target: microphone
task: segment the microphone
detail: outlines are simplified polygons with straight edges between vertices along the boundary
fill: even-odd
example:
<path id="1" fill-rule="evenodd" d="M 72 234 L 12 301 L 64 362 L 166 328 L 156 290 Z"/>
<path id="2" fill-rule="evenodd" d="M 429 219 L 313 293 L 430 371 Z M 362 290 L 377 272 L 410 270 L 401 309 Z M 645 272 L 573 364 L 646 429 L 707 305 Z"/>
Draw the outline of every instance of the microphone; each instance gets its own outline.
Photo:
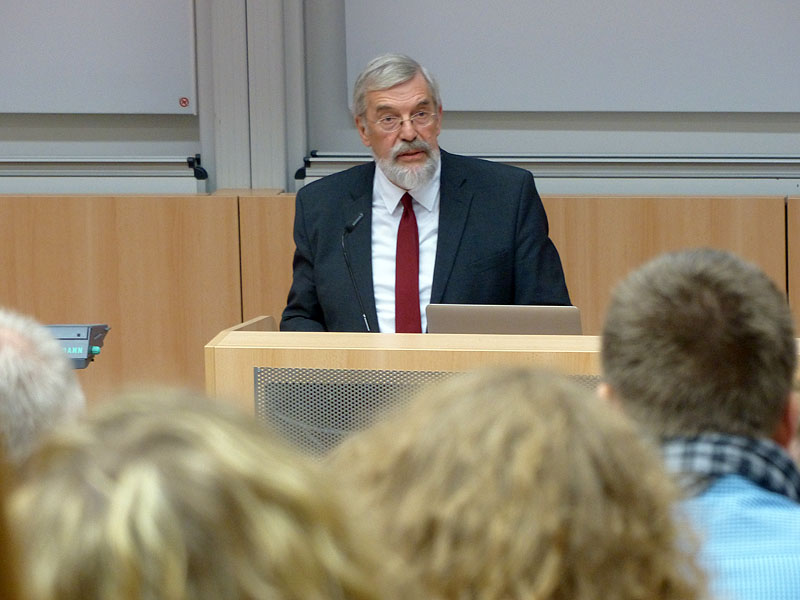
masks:
<path id="1" fill-rule="evenodd" d="M 346 238 L 358 225 L 362 220 L 364 216 L 364 212 L 360 212 L 353 220 L 344 227 L 341 238 L 342 251 L 346 266 L 348 272 L 355 292 L 360 309 L 362 318 L 367 332 L 371 332 L 363 302 L 357 286 L 356 280 L 353 272 L 346 245 Z"/>
<path id="2" fill-rule="evenodd" d="M 353 221 L 345 226 L 345 233 L 350 234 L 356 227 L 360 223 L 364 216 L 364 212 L 360 212 Z"/>

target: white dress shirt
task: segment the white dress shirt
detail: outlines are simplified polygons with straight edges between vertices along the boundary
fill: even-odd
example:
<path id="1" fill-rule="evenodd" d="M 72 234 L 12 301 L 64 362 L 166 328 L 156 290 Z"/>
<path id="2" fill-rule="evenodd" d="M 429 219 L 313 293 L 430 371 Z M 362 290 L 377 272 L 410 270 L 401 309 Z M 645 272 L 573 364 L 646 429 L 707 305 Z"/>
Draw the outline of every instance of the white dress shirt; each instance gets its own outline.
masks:
<path id="1" fill-rule="evenodd" d="M 375 301 L 380 332 L 395 332 L 395 272 L 397 233 L 403 210 L 401 199 L 405 191 L 390 182 L 380 168 L 376 166 L 373 188 L 372 213 L 372 264 Z M 425 310 L 430 301 L 438 234 L 441 160 L 433 178 L 420 188 L 408 190 L 414 201 L 413 206 L 417 222 L 420 245 L 419 264 L 419 278 L 421 329 L 424 333 L 427 328 Z"/>

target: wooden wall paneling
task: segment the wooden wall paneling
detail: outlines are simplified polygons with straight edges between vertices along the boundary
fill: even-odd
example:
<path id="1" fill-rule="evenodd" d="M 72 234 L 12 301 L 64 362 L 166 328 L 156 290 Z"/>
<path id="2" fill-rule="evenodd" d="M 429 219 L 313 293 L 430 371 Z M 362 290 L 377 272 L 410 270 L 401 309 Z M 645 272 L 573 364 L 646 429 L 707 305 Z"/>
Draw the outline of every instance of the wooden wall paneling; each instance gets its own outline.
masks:
<path id="1" fill-rule="evenodd" d="M 77 371 L 91 403 L 123 385 L 139 383 L 169 383 L 202 387 L 204 380 L 203 347 L 221 329 L 241 321 L 237 197 L 213 196 L 26 197 L 0 196 L 0 268 L 5 275 L 0 283 L 0 303 L 32 315 L 44 323 L 107 323 L 111 328 L 100 356 L 84 370 Z"/>
<path id="2" fill-rule="evenodd" d="M 581 308 L 584 334 L 596 335 L 600 334 L 607 304 L 613 285 L 633 269 L 662 252 L 690 247 L 711 246 L 731 250 L 760 265 L 785 290 L 786 282 L 784 198 L 775 196 L 717 197 L 674 196 L 653 197 L 547 196 L 543 198 L 548 215 L 551 235 L 560 252 L 573 302 Z M 281 315 L 291 280 L 291 259 L 294 247 L 291 235 L 294 212 L 294 196 L 290 194 L 241 197 L 243 314 L 245 319 L 265 314 Z"/>
<path id="3" fill-rule="evenodd" d="M 660 253 L 689 247 L 708 246 L 730 250 L 761 266 L 781 289 L 785 289 L 786 274 L 784 220 L 784 197 L 651 197 L 550 196 L 543 199 L 549 219 L 551 236 L 560 253 L 573 303 L 581 308 L 584 334 L 595 335 L 601 334 L 604 315 L 613 286 L 630 271 Z"/>
<path id="4" fill-rule="evenodd" d="M 294 252 L 293 229 L 295 206 L 295 194 L 283 194 L 276 192 L 271 194 L 240 196 L 242 284 L 243 319 L 247 320 L 262 315 L 274 316 L 278 322 L 285 306 L 292 279 L 292 259 Z"/>
<path id="5" fill-rule="evenodd" d="M 788 295 L 796 330 L 800 327 L 800 197 L 788 197 L 786 207 L 787 222 L 786 229 L 787 251 L 787 275 Z"/>
<path id="6" fill-rule="evenodd" d="M 319 332 L 266 332 L 233 327 L 220 333 L 206 345 L 206 392 L 252 413 L 254 409 L 254 367 L 312 368 L 317 369 L 430 371 L 458 372 L 494 365 L 525 365 L 556 370 L 567 374 L 596 376 L 600 375 L 599 338 L 592 336 L 481 335 L 469 336 L 454 334 L 394 334 Z"/>

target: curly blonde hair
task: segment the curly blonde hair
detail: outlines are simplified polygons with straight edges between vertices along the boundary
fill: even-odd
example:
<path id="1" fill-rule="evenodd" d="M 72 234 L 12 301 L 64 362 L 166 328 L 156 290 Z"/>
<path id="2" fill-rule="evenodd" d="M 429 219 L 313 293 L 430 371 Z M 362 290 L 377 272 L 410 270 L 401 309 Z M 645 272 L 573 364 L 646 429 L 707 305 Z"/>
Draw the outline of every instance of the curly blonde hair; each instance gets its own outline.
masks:
<path id="1" fill-rule="evenodd" d="M 21 482 L 11 498 L 10 514 L 27 555 L 25 578 L 31 600 L 154 599 L 173 600 L 270 599 L 281 600 L 374 599 L 392 597 L 391 586 L 379 577 L 374 548 L 353 529 L 343 513 L 336 494 L 315 464 L 285 447 L 250 417 L 192 394 L 165 392 L 139 393 L 103 404 L 86 422 L 61 431 L 49 439 L 21 470 Z"/>
<path id="2" fill-rule="evenodd" d="M 444 599 L 691 600 L 702 596 L 703 578 L 688 549 L 690 536 L 672 517 L 676 490 L 663 469 L 657 452 L 640 439 L 622 415 L 599 402 L 590 391 L 559 375 L 520 368 L 499 368 L 458 375 L 423 391 L 406 409 L 345 440 L 327 459 L 349 497 L 349 505 L 375 528 L 399 554 L 386 560 L 392 569 L 407 572 L 424 584 L 429 597 Z"/>
<path id="3" fill-rule="evenodd" d="M 0 443 L 0 508 L 0 554 L 3 558 L 0 567 L 0 597 L 4 600 L 16 600 L 23 597 L 20 595 L 19 572 L 19 552 L 11 531 L 9 520 L 5 512 L 8 497 L 13 481 L 13 472 L 10 464 L 6 459 L 4 447 Z"/>

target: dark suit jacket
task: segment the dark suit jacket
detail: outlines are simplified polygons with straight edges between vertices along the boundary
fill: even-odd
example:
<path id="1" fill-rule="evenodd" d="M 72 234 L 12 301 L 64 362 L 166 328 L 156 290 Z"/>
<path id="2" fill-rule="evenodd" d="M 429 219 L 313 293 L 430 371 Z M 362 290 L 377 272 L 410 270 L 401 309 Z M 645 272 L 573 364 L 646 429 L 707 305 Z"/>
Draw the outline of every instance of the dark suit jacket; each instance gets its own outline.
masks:
<path id="1" fill-rule="evenodd" d="M 441 152 L 440 209 L 438 238 L 430 303 L 569 305 L 570 301 L 558 252 L 548 236 L 547 218 L 531 174 L 517 167 Z M 366 331 L 358 298 L 347 269 L 342 246 L 342 232 L 361 212 L 364 216 L 345 240 L 355 280 L 371 330 L 379 331 L 374 298 L 371 256 L 371 211 L 375 162 L 325 177 L 302 188 L 297 194 L 294 233 L 296 248 L 293 264 L 293 280 L 280 326 L 281 330 L 320 331 Z"/>

